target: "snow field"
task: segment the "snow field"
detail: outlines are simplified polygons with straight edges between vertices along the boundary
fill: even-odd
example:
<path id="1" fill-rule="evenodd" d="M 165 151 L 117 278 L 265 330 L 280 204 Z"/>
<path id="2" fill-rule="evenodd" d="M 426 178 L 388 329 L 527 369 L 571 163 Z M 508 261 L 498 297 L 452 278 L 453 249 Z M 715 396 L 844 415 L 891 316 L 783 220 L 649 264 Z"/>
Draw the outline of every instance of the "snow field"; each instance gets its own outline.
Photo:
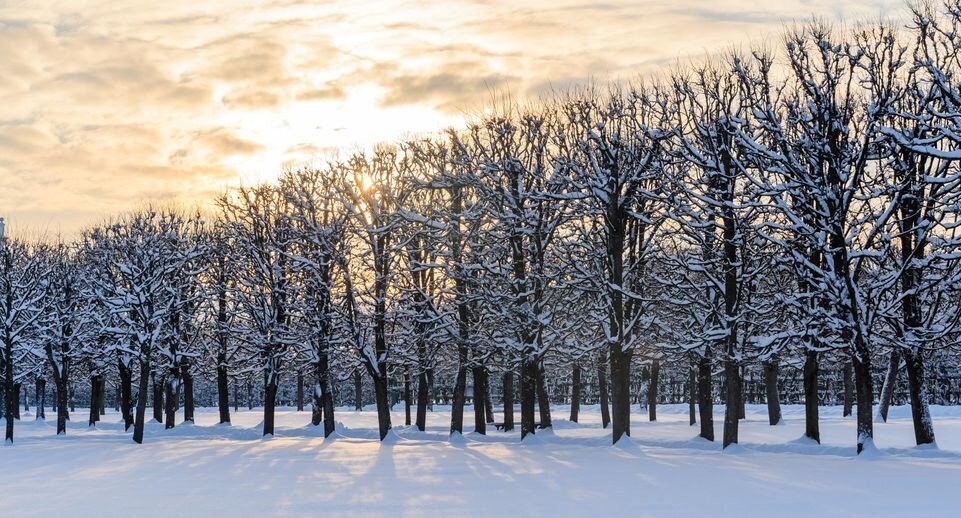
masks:
<path id="1" fill-rule="evenodd" d="M 395 437 L 383 444 L 376 440 L 376 412 L 339 409 L 337 435 L 325 440 L 321 428 L 309 426 L 310 411 L 278 410 L 276 437 L 260 437 L 261 412 L 243 410 L 232 414 L 233 426 L 218 426 L 216 409 L 197 409 L 197 423 L 165 431 L 160 423 L 148 424 L 144 445 L 135 445 L 112 410 L 95 430 L 86 427 L 86 413 L 78 408 L 64 438 L 54 436 L 55 421 L 35 422 L 28 413 L 17 423 L 15 444 L 0 449 L 0 515 L 9 516 L 385 516 L 677 516 L 697 514 L 715 516 L 823 515 L 836 516 L 957 516 L 961 509 L 961 407 L 932 407 L 939 447 L 914 447 L 909 407 L 892 407 L 890 422 L 876 424 L 877 455 L 862 459 L 854 455 L 855 419 L 840 417 L 840 407 L 821 408 L 822 446 L 800 439 L 803 431 L 803 406 L 784 406 L 784 423 L 769 427 L 764 406 L 749 406 L 741 428 L 741 445 L 722 452 L 719 444 L 697 439 L 697 428 L 688 427 L 686 405 L 659 405 L 657 423 L 648 422 L 646 413 L 633 408 L 632 439 L 611 448 L 609 430 L 600 429 L 597 407 L 584 407 L 580 424 L 567 421 L 567 407 L 553 407 L 555 427 L 521 443 L 518 434 L 490 431 L 486 437 L 471 432 L 455 440 L 448 439 L 449 412 L 442 406 L 429 413 L 426 433 L 404 425 L 401 405 L 393 415 Z M 724 407 L 715 408 L 716 434 L 720 437 Z M 464 429 L 471 429 L 473 414 L 467 409 Z"/>

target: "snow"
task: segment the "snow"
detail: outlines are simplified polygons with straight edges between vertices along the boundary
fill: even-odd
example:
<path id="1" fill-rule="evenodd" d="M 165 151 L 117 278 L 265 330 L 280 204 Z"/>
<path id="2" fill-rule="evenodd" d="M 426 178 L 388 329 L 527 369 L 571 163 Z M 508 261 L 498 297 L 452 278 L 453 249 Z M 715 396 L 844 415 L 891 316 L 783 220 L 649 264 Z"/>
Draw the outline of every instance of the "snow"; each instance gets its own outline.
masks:
<path id="1" fill-rule="evenodd" d="M 566 421 L 567 407 L 553 407 L 556 427 L 521 445 L 518 432 L 491 432 L 485 437 L 469 431 L 453 441 L 448 437 L 449 413 L 441 406 L 428 415 L 428 431 L 419 433 L 414 427 L 396 426 L 389 445 L 377 441 L 376 411 L 339 410 L 336 439 L 323 439 L 322 427 L 309 426 L 310 411 L 279 410 L 275 437 L 262 439 L 259 426 L 262 416 L 257 410 L 234 413 L 232 427 L 216 426 L 216 409 L 198 409 L 196 425 L 164 430 L 159 423 L 148 423 L 144 445 L 135 445 L 122 430 L 118 414 L 110 412 L 96 429 L 87 429 L 84 410 L 78 408 L 65 437 L 55 437 L 55 421 L 35 422 L 29 412 L 17 424 L 16 444 L 0 448 L 0 508 L 5 516 L 61 515 L 78 516 L 157 516 L 170 511 L 182 516 L 375 515 L 582 516 L 612 514 L 626 516 L 724 515 L 903 515 L 956 516 L 961 503 L 956 483 L 961 479 L 961 407 L 931 407 L 939 446 L 915 448 L 909 407 L 891 407 L 889 423 L 878 423 L 870 459 L 855 457 L 855 418 L 843 418 L 839 407 L 821 408 L 822 446 L 803 438 L 803 406 L 784 405 L 784 425 L 770 427 L 763 406 L 749 406 L 740 427 L 741 444 L 722 453 L 720 445 L 696 437 L 697 427 L 687 426 L 687 405 L 662 405 L 653 424 L 635 406 L 631 439 L 611 448 L 609 431 L 600 429 L 597 407 L 582 407 L 580 424 Z M 470 408 L 466 409 L 465 431 L 473 420 Z M 716 435 L 721 436 L 722 420 L 715 419 Z M 394 412 L 393 422 L 403 422 L 403 413 Z M 723 417 L 723 407 L 716 407 L 714 416 Z"/>

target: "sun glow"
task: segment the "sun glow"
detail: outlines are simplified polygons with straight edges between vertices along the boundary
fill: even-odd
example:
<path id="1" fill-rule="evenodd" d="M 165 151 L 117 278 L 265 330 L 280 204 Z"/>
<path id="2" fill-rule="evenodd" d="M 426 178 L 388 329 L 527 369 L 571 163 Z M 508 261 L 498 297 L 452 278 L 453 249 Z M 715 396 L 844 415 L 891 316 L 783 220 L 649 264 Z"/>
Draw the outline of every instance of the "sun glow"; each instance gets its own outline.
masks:
<path id="1" fill-rule="evenodd" d="M 240 182 L 249 184 L 275 180 L 284 169 L 312 166 L 316 167 L 341 158 L 350 152 L 359 150 L 368 151 L 378 144 L 408 137 L 433 133 L 447 126 L 456 124 L 458 117 L 445 114 L 427 106 L 412 106 L 384 107 L 379 104 L 384 91 L 375 85 L 365 85 L 351 90 L 343 101 L 325 100 L 295 100 L 277 110 L 255 110 L 230 113 L 223 121 L 224 125 L 235 128 L 239 137 L 259 144 L 262 149 L 251 155 L 226 157 L 223 164 L 237 171 Z"/>

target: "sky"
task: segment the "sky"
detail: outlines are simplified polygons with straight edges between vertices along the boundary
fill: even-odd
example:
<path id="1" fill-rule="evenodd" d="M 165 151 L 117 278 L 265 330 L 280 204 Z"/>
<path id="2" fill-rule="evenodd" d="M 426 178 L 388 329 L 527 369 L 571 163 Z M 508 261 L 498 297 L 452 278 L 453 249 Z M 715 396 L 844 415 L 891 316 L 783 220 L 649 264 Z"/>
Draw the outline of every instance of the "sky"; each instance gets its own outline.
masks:
<path id="1" fill-rule="evenodd" d="M 586 82 L 622 81 L 655 75 L 683 62 L 728 49 L 776 42 L 784 25 L 817 17 L 845 24 L 904 16 L 902 0 L 752 0 L 602 1 L 567 0 L 499 1 L 272 1 L 167 0 L 163 2 L 119 1 L 0 1 L 0 216 L 6 216 L 10 233 L 27 237 L 74 236 L 84 227 L 147 203 L 206 208 L 224 189 L 271 180 L 286 168 L 320 164 L 376 143 L 429 134 L 460 123 L 499 95 L 523 101 Z"/>

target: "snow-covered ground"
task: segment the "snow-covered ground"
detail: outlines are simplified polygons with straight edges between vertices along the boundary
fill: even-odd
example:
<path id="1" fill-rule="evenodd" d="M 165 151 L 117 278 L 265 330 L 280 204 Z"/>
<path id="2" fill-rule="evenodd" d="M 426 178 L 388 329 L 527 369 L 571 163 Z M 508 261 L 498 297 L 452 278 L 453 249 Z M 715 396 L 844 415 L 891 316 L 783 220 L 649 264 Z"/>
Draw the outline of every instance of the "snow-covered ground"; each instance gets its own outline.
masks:
<path id="1" fill-rule="evenodd" d="M 271 516 L 278 515 L 425 516 L 654 516 L 703 515 L 958 516 L 961 511 L 961 407 L 933 407 L 938 448 L 914 448 L 909 408 L 893 407 L 889 423 L 876 425 L 877 454 L 864 459 L 854 457 L 854 418 L 841 418 L 839 408 L 822 408 L 822 446 L 799 440 L 803 430 L 803 407 L 786 406 L 784 425 L 769 427 L 764 407 L 750 407 L 741 427 L 741 445 L 722 454 L 720 444 L 701 440 L 687 423 L 686 406 L 660 406 L 657 423 L 647 422 L 646 414 L 634 413 L 632 442 L 609 447 L 610 433 L 600 428 L 597 408 L 586 408 L 579 425 L 568 422 L 566 407 L 554 407 L 555 428 L 521 444 L 518 433 L 491 432 L 485 437 L 469 433 L 460 441 L 448 440 L 449 412 L 442 408 L 428 414 L 428 432 L 420 433 L 414 427 L 395 426 L 396 439 L 383 444 L 376 440 L 376 413 L 339 410 L 337 438 L 325 440 L 309 423 L 309 412 L 279 411 L 275 438 L 260 437 L 260 412 L 243 410 L 233 415 L 234 426 L 217 426 L 215 410 L 199 410 L 196 424 L 165 431 L 158 423 L 149 424 L 144 445 L 133 444 L 112 411 L 96 429 L 86 428 L 86 413 L 78 409 L 65 437 L 54 437 L 55 421 L 34 422 L 28 413 L 16 426 L 16 444 L 0 448 L 0 516 Z M 720 438 L 723 407 L 715 408 L 717 433 Z M 395 412 L 394 423 L 403 423 L 403 413 Z M 470 408 L 464 424 L 473 424 Z"/>

